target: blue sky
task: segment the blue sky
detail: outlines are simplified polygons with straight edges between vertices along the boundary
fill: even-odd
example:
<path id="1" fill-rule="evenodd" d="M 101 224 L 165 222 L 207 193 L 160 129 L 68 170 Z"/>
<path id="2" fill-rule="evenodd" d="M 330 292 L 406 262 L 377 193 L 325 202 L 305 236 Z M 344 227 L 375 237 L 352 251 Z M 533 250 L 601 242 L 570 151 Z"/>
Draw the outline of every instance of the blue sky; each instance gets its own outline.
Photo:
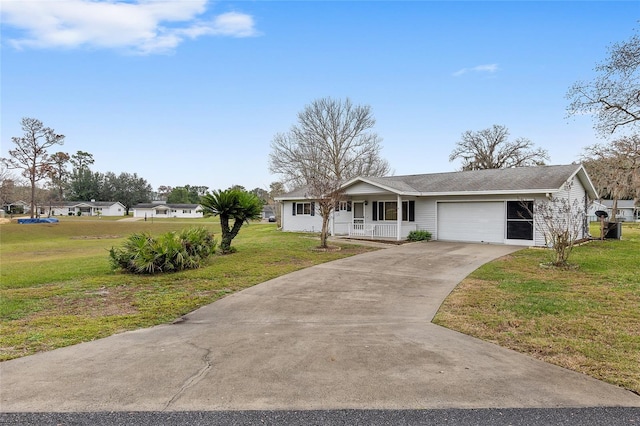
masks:
<path id="1" fill-rule="evenodd" d="M 209 2 L 204 0 L 166 1 L 1 0 L 1 156 L 6 157 L 13 136 L 21 136 L 20 118 L 34 116 L 67 137 L 59 150 L 71 153 L 81 150 L 94 154 L 93 171 L 137 173 L 153 186 L 204 185 L 217 190 L 236 184 L 265 188 L 278 177 L 268 173 L 269 144 L 276 133 L 287 131 L 305 105 L 320 97 L 349 98 L 356 104 L 369 104 L 377 121 L 375 130 L 383 139 L 383 154 L 397 175 L 457 170 L 460 164 L 447 159 L 464 130 L 481 130 L 499 124 L 509 127 L 512 138 L 525 137 L 549 151 L 552 165 L 576 162 L 585 146 L 598 142 L 589 116 L 567 119 L 565 94 L 574 81 L 592 79 L 595 64 L 605 59 L 608 44 L 628 39 L 638 27 L 640 8 L 639 2 L 517 1 L 384 2 L 380 1 L 265 1 Z"/>

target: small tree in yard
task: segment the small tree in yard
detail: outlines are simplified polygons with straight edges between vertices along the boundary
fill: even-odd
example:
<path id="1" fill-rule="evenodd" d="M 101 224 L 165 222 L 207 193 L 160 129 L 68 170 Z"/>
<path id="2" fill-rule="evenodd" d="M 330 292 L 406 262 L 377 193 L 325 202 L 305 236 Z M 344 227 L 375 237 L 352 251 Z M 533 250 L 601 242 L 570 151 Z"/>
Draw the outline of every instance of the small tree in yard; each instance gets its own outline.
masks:
<path id="1" fill-rule="evenodd" d="M 336 204 L 342 197 L 341 185 L 346 181 L 357 176 L 384 176 L 390 172 L 389 163 L 380 156 L 381 140 L 371 129 L 376 125 L 370 106 L 353 105 L 349 99 L 341 100 L 322 98 L 314 101 L 298 114 L 296 125 L 292 126 L 289 132 L 277 134 L 272 141 L 269 168 L 272 173 L 280 174 L 285 181 L 295 187 L 305 187 L 306 197 L 314 202 L 322 218 L 321 247 L 327 248 L 328 227 L 330 216 Z"/>
<path id="2" fill-rule="evenodd" d="M 552 249 L 554 254 L 553 258 L 552 265 L 558 267 L 566 267 L 569 265 L 568 260 L 571 254 L 573 248 L 580 237 L 585 226 L 586 215 L 585 202 L 584 198 L 571 200 L 563 197 L 552 196 L 546 200 L 536 200 L 533 205 L 533 212 L 530 212 L 533 217 L 537 229 L 541 231 L 544 236 L 546 245 Z M 570 189 L 570 184 L 566 186 Z"/>
<path id="3" fill-rule="evenodd" d="M 47 151 L 47 149 L 55 145 L 62 145 L 66 136 L 58 134 L 52 129 L 44 126 L 41 120 L 26 117 L 21 120 L 22 129 L 25 134 L 21 137 L 11 137 L 12 141 L 16 146 L 16 148 L 8 151 L 11 158 L 2 158 L 1 161 L 5 164 L 8 169 L 15 169 L 22 170 L 22 175 L 29 180 L 31 190 L 30 201 L 31 218 L 33 218 L 36 212 L 36 190 L 37 182 L 48 177 L 52 168 L 53 162 Z"/>
<path id="4" fill-rule="evenodd" d="M 260 219 L 263 207 L 262 201 L 256 196 L 248 192 L 235 189 L 229 189 L 224 191 L 220 190 L 203 196 L 200 203 L 203 208 L 203 212 L 205 216 L 219 216 L 220 220 L 222 236 L 220 245 L 220 249 L 223 254 L 231 253 L 235 251 L 231 246 L 231 242 L 237 235 L 243 225 L 251 220 L 255 220 Z M 229 224 L 233 220 L 233 225 Z"/>

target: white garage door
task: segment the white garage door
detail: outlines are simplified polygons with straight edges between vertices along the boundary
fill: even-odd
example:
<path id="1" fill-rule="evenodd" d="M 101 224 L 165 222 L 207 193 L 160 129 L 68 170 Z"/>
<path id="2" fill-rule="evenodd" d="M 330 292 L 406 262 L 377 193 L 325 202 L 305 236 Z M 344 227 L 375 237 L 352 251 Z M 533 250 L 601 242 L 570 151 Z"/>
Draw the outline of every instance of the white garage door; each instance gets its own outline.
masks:
<path id="1" fill-rule="evenodd" d="M 504 243 L 505 215 L 504 202 L 439 202 L 438 207 L 438 220 L 437 239 L 442 240 L 457 241 L 480 242 Z"/>

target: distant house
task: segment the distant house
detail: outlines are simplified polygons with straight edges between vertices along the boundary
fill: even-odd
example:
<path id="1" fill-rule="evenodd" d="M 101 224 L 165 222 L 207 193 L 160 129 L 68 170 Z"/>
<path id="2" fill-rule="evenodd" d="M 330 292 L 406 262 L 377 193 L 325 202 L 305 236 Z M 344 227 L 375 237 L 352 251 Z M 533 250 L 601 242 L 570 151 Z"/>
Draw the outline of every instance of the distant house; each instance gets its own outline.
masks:
<path id="1" fill-rule="evenodd" d="M 264 205 L 262 212 L 262 219 L 268 219 L 271 217 L 275 217 L 276 210 L 275 212 L 276 207 L 272 205 Z"/>
<path id="2" fill-rule="evenodd" d="M 197 204 L 170 204 L 163 202 L 155 202 L 153 203 L 146 203 L 138 204 L 132 207 L 133 213 L 133 217 L 144 218 L 152 218 L 156 217 L 163 218 L 203 218 L 203 210 L 201 205 Z"/>
<path id="3" fill-rule="evenodd" d="M 640 220 L 640 207 L 636 206 L 633 200 L 618 200 L 617 205 L 616 220 L 621 221 L 635 221 Z M 606 211 L 610 219 L 611 215 L 612 216 L 613 200 L 600 200 L 593 202 L 589 209 L 589 217 L 593 222 L 598 220 L 594 212 L 598 210 Z"/>
<path id="4" fill-rule="evenodd" d="M 384 177 L 357 177 L 341 185 L 345 199 L 338 204 L 329 222 L 331 235 L 363 236 L 375 238 L 405 239 L 412 230 L 428 230 L 434 239 L 439 240 L 541 246 L 546 245 L 543 233 L 532 216 L 526 212 L 523 203 L 533 210 L 534 201 L 547 199 L 552 196 L 569 200 L 579 200 L 580 206 L 576 214 L 581 216 L 581 238 L 588 236 L 587 208 L 589 200 L 597 198 L 597 193 L 583 165 L 569 165 L 530 167 Z M 284 231 L 320 232 L 322 220 L 317 211 L 314 200 L 308 197 L 303 188 L 275 198 L 280 202 L 282 227 Z"/>
<path id="5" fill-rule="evenodd" d="M 122 203 L 113 201 L 65 201 L 61 202 L 52 202 L 47 205 L 43 205 L 39 206 L 39 212 L 41 216 L 65 216 L 69 215 L 96 216 L 124 216 L 126 209 Z"/>
<path id="6" fill-rule="evenodd" d="M 30 204 L 21 200 L 18 200 L 13 202 L 4 204 L 2 208 L 7 215 L 20 214 L 24 214 L 30 212 Z"/>

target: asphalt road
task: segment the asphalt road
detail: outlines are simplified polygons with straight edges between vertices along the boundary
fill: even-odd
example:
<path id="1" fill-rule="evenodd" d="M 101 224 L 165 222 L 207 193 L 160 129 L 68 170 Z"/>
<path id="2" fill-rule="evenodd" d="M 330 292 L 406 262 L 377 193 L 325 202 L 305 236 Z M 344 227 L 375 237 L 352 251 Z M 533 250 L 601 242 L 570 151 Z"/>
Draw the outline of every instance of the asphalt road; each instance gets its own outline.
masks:
<path id="1" fill-rule="evenodd" d="M 90 425 L 122 426 L 223 425 L 227 426 L 246 425 L 282 425 L 301 426 L 324 425 L 330 426 L 347 425 L 387 426 L 418 425 L 444 425 L 467 426 L 476 425 L 507 426 L 543 426 L 547 425 L 562 426 L 590 426 L 594 425 L 619 426 L 632 426 L 640 424 L 640 408 L 600 407 L 598 408 L 572 408 L 488 409 L 396 410 L 338 410 L 316 411 L 251 411 L 131 412 L 68 413 L 20 413 L 0 414 L 0 424 L 34 426 L 57 426 Z"/>

